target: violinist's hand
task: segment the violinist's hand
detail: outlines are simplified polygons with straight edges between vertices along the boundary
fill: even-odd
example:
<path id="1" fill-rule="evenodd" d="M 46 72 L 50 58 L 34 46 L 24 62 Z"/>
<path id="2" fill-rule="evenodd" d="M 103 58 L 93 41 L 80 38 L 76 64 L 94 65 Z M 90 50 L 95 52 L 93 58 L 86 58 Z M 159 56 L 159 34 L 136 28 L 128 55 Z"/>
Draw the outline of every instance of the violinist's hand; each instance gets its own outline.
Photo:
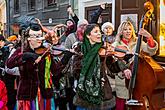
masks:
<path id="1" fill-rule="evenodd" d="M 37 64 L 41 61 L 42 57 L 40 56 L 35 60 L 35 64 Z"/>
<path id="2" fill-rule="evenodd" d="M 153 36 L 146 30 L 142 28 L 141 28 L 138 33 L 138 34 L 146 37 L 147 38 L 149 38 Z"/>
<path id="3" fill-rule="evenodd" d="M 125 69 L 123 72 L 124 76 L 128 79 L 130 79 L 132 75 L 132 73 L 130 69 Z"/>

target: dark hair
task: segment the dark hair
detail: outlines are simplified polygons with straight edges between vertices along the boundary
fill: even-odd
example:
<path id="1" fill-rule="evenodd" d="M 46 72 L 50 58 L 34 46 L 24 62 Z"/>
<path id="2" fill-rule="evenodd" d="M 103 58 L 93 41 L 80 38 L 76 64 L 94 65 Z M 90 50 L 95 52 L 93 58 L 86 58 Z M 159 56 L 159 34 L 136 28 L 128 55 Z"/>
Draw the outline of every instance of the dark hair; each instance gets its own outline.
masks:
<path id="1" fill-rule="evenodd" d="M 34 31 L 37 31 L 42 30 L 41 26 L 37 23 L 31 23 L 30 25 L 30 29 Z"/>
<path id="2" fill-rule="evenodd" d="M 67 19 L 65 22 L 66 25 L 68 20 L 69 21 L 73 22 L 73 24 L 75 24 L 74 20 L 70 19 Z"/>
<path id="3" fill-rule="evenodd" d="M 98 27 L 100 26 L 97 24 L 88 24 L 86 27 L 85 32 L 84 30 L 85 35 L 89 35 L 90 33 L 93 29 L 93 28 Z"/>
<path id="4" fill-rule="evenodd" d="M 0 40 L 5 41 L 6 41 L 6 40 L 2 34 L 0 34 Z"/>

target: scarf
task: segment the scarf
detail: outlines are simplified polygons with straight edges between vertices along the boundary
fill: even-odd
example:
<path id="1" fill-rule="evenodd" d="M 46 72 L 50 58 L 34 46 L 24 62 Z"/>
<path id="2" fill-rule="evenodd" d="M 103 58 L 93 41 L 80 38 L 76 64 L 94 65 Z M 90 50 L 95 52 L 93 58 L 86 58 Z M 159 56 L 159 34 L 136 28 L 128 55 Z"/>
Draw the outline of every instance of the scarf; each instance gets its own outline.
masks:
<path id="1" fill-rule="evenodd" d="M 82 45 L 82 51 L 84 55 L 82 61 L 82 67 L 80 75 L 80 78 L 78 84 L 78 93 L 79 97 L 88 102 L 94 104 L 100 104 L 102 100 L 101 83 L 100 84 L 101 79 L 100 72 L 100 59 L 98 53 L 99 50 L 102 44 L 101 43 L 97 43 L 93 45 L 91 45 L 87 37 L 84 37 L 84 41 Z"/>
<path id="2" fill-rule="evenodd" d="M 45 69 L 45 88 L 51 88 L 51 81 L 52 83 L 50 75 L 51 74 L 50 72 L 51 60 L 50 55 L 49 55 L 44 59 L 46 60 Z"/>

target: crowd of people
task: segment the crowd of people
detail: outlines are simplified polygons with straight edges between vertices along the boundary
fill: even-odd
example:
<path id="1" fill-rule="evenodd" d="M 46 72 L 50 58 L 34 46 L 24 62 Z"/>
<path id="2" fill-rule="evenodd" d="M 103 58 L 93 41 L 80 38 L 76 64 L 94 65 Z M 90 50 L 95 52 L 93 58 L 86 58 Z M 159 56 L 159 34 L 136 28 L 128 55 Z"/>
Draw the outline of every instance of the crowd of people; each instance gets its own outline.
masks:
<path id="1" fill-rule="evenodd" d="M 120 57 L 114 54 L 113 48 L 125 47 L 129 54 L 134 55 L 138 37 L 137 34 L 146 37 L 146 42 L 142 41 L 141 51 L 148 53 L 150 56 L 155 55 L 158 48 L 158 44 L 153 38 L 151 34 L 145 29 L 140 29 L 138 33 L 136 33 L 132 24 L 129 20 L 121 23 L 117 30 L 117 34 L 115 34 L 115 28 L 113 24 L 109 22 L 106 22 L 102 24 L 98 24 L 98 20 L 102 12 L 106 8 L 105 4 L 101 4 L 99 8 L 91 15 L 91 20 L 87 21 L 86 19 L 80 20 L 69 5 L 67 11 L 72 19 L 68 19 L 65 24 L 59 24 L 50 29 L 43 26 L 40 20 L 36 18 L 25 30 L 18 24 L 19 28 L 19 32 L 5 39 L 4 35 L 0 35 L 0 86 L 0 110 L 74 110 L 126 110 L 126 102 L 129 98 L 129 93 L 124 80 L 130 79 L 132 74 L 131 71 L 131 67 L 129 63 L 133 60 L 133 57 Z M 62 34 L 60 28 L 65 28 Z"/>

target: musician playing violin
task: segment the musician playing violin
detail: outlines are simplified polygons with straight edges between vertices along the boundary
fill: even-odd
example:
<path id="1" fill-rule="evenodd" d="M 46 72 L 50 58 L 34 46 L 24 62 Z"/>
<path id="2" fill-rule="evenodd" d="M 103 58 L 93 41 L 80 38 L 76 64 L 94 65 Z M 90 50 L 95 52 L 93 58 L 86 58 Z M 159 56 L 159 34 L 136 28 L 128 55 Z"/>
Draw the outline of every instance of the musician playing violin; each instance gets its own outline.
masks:
<path id="1" fill-rule="evenodd" d="M 123 21 L 118 28 L 118 32 L 117 33 L 115 42 L 112 45 L 115 47 L 119 46 L 123 46 L 127 47 L 127 48 L 130 52 L 134 52 L 136 48 L 137 41 L 137 37 L 136 37 L 134 28 L 131 22 L 129 21 Z M 116 110 L 125 110 L 125 102 L 129 97 L 128 90 L 125 85 L 125 78 L 128 79 L 132 78 L 131 77 L 131 71 L 129 65 L 130 64 L 125 64 L 125 66 L 121 67 L 125 70 L 121 71 L 118 71 L 118 74 L 115 76 L 116 90 L 117 97 L 116 102 Z M 158 44 L 157 43 L 153 38 L 151 34 L 143 28 L 139 30 L 138 34 L 143 36 L 146 37 L 147 41 L 146 44 L 143 40 L 141 47 L 141 51 L 142 51 L 149 54 L 150 56 L 155 55 L 158 48 Z M 120 61 L 121 60 L 118 60 L 118 64 Z"/>
<path id="2" fill-rule="evenodd" d="M 107 76 L 105 75 L 103 65 L 104 67 L 102 56 L 99 55 L 99 52 L 103 44 L 102 42 L 102 38 L 100 29 L 98 25 L 96 24 L 88 24 L 86 28 L 84 34 L 84 39 L 82 44 L 81 47 L 83 53 L 83 57 L 81 60 L 81 65 L 82 67 L 80 71 L 77 71 L 78 73 L 80 72 L 80 76 L 78 80 L 77 90 L 74 102 L 77 107 L 77 109 L 81 110 L 88 109 L 96 110 L 99 109 L 104 109 L 108 110 L 113 108 L 115 105 L 115 99 L 112 94 L 112 91 L 110 83 L 108 80 Z M 107 56 L 107 62 L 104 62 L 108 65 L 112 63 Z"/>
<path id="3" fill-rule="evenodd" d="M 37 99 L 37 92 L 40 94 L 38 99 L 40 109 L 47 109 L 53 107 L 53 109 L 55 108 L 55 104 L 53 96 L 54 95 L 52 86 L 53 87 L 52 79 L 53 75 L 57 80 L 56 81 L 57 83 L 60 76 L 60 72 L 62 68 L 63 68 L 67 61 L 65 54 L 62 60 L 57 63 L 54 62 L 52 54 L 49 53 L 51 52 L 46 52 L 36 63 L 36 61 L 40 56 L 41 54 L 34 53 L 36 49 L 44 47 L 42 46 L 44 38 L 43 36 L 43 32 L 39 24 L 35 23 L 31 23 L 29 27 L 26 30 L 24 38 L 25 39 L 24 43 L 23 52 L 21 50 L 23 49 L 19 48 L 18 48 L 7 61 L 7 66 L 8 68 L 12 68 L 18 66 L 19 66 L 20 70 L 20 77 L 19 86 L 17 94 L 18 105 L 18 109 L 21 108 L 29 110 L 36 109 L 32 107 L 37 107 L 36 103 L 35 103 Z M 44 106 L 45 104 L 44 103 L 46 102 L 46 106 Z M 37 91 L 38 89 L 39 87 L 39 91 Z M 26 105 L 31 105 L 29 106 Z"/>

